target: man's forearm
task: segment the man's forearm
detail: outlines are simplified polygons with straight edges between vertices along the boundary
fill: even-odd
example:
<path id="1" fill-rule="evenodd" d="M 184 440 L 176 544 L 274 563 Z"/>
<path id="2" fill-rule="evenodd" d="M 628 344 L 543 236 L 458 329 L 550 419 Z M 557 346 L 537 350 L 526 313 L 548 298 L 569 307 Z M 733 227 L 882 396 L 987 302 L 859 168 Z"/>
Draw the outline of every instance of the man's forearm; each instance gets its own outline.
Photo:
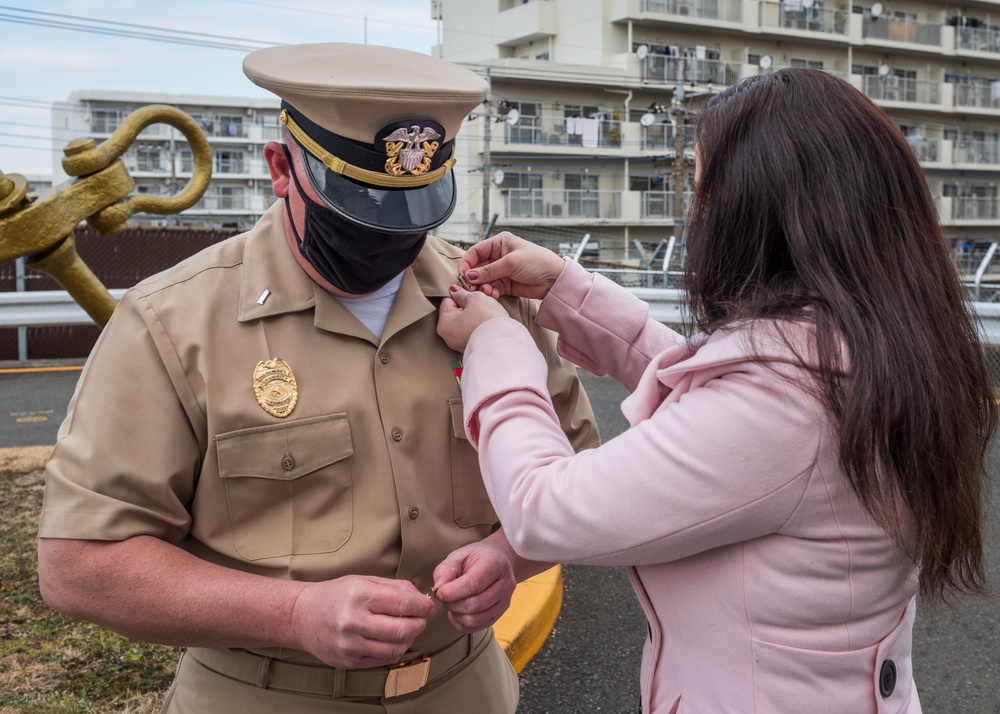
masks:
<path id="1" fill-rule="evenodd" d="M 170 544 L 150 536 L 139 536 L 123 541 L 107 541 L 44 539 L 39 540 L 39 572 L 41 594 L 52 607 L 70 616 L 90 621 L 134 639 L 173 646 L 242 647 L 293 646 L 290 622 L 294 604 L 304 584 L 254 575 L 208 563 Z"/>

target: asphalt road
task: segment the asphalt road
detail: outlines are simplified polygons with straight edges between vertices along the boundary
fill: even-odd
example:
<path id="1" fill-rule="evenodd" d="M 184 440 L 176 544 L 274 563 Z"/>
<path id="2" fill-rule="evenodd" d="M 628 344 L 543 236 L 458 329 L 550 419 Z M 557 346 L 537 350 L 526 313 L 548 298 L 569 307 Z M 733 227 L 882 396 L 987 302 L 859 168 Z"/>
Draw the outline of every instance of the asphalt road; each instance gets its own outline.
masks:
<path id="1" fill-rule="evenodd" d="M 640 708 L 638 669 L 647 626 L 621 568 L 567 566 L 564 570 L 564 600 L 561 614 L 550 637 L 521 674 L 522 698 L 518 714 L 639 714 Z M 967 599 L 958 600 L 952 608 L 924 606 L 918 613 L 914 636 L 914 669 L 924 714 L 1000 714 L 1000 599 Z M 52 445 L 79 373 L 75 370 L 26 373 L 0 373 L 0 446 Z M 617 407 L 627 392 L 609 378 L 598 378 L 581 371 L 605 440 L 619 434 L 628 426 Z M 990 569 L 996 589 L 1000 592 L 1000 482 L 992 479 L 993 523 L 988 539 Z M 1000 474 L 1000 447 L 995 447 L 991 456 L 991 471 Z"/>

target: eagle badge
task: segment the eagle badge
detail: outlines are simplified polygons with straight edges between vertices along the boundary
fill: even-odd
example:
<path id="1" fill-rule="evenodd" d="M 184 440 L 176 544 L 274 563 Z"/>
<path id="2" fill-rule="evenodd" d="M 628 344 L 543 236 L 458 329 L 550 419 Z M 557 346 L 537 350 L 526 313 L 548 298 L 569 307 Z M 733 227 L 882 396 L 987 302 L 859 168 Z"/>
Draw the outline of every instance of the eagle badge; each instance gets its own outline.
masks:
<path id="1" fill-rule="evenodd" d="M 428 171 L 431 165 L 431 160 L 441 144 L 436 140 L 441 138 L 441 134 L 433 128 L 412 125 L 408 128 L 400 127 L 381 139 L 386 142 L 386 151 L 388 158 L 385 165 L 386 172 L 395 176 L 407 174 L 419 175 Z"/>

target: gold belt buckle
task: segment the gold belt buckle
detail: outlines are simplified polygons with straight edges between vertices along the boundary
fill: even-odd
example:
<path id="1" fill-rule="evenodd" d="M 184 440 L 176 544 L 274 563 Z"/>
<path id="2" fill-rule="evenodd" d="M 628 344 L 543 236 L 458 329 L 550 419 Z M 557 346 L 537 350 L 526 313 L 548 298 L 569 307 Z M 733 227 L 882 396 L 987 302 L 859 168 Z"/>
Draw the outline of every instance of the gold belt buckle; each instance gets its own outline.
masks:
<path id="1" fill-rule="evenodd" d="M 431 658 L 425 655 L 424 657 L 390 666 L 385 686 L 384 696 L 388 698 L 409 694 L 422 688 L 428 681 Z"/>

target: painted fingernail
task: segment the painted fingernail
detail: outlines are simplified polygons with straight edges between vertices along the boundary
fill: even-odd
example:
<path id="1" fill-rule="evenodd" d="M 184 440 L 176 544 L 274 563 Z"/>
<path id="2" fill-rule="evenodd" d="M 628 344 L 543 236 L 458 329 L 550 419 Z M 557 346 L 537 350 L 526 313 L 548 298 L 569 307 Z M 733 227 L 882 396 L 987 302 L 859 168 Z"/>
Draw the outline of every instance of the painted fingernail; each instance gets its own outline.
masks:
<path id="1" fill-rule="evenodd" d="M 474 270 L 471 270 L 466 273 L 467 278 L 473 280 L 477 280 L 479 276 L 478 277 L 478 272 Z"/>
<path id="2" fill-rule="evenodd" d="M 454 293 L 459 291 L 461 289 L 459 286 L 455 285 L 450 285 L 449 290 Z"/>

